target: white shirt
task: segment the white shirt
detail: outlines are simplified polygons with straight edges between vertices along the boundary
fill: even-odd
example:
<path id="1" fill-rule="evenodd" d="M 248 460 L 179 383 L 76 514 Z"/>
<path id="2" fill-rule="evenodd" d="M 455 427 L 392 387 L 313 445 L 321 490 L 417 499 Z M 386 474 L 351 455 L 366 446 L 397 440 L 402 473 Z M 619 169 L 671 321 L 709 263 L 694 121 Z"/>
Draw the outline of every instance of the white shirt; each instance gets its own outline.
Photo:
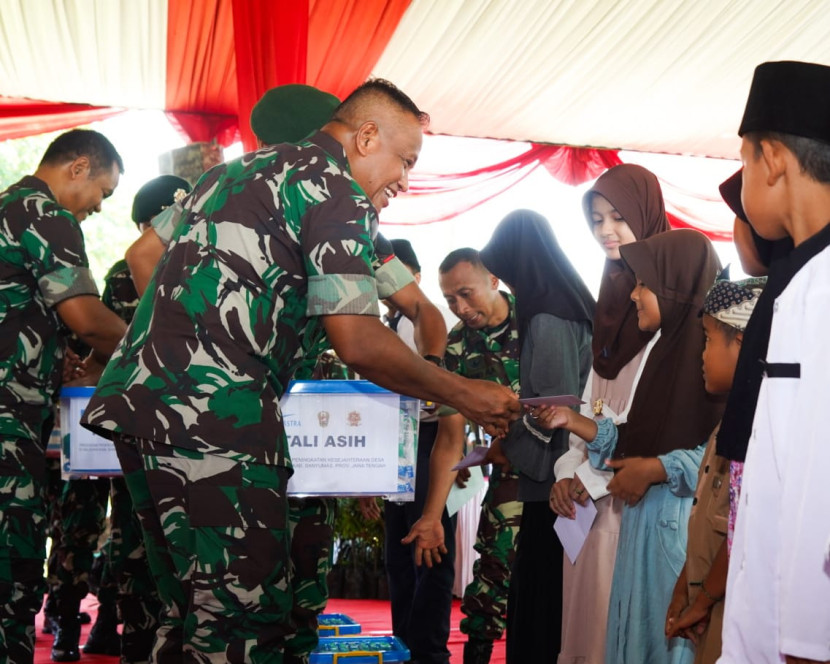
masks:
<path id="1" fill-rule="evenodd" d="M 830 398 L 830 248 L 825 248 L 799 270 L 775 303 L 767 360 L 767 372 L 762 382 L 746 462 L 728 576 L 721 663 L 782 663 L 788 655 L 823 661 L 830 659 L 830 419 L 828 413 Z M 799 365 L 800 378 L 772 377 L 783 370 L 780 365 Z"/>

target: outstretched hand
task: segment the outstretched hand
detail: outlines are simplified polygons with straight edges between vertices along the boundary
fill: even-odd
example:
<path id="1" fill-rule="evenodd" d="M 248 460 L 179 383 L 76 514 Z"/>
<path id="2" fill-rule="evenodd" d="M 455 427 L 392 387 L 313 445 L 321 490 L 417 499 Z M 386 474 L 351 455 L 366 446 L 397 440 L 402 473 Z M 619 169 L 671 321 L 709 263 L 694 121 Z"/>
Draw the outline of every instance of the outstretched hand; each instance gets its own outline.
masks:
<path id="1" fill-rule="evenodd" d="M 532 416 L 539 425 L 548 429 L 562 428 L 566 428 L 573 410 L 567 407 L 548 405 L 540 405 L 529 409 Z"/>
<path id="2" fill-rule="evenodd" d="M 441 554 L 446 555 L 448 551 L 444 542 L 444 529 L 441 520 L 423 516 L 414 523 L 409 533 L 400 542 L 405 545 L 415 542 L 415 563 L 419 566 L 424 563 L 429 568 L 441 562 Z"/>
<path id="3" fill-rule="evenodd" d="M 511 422 L 519 418 L 521 407 L 517 394 L 507 387 L 491 381 L 474 379 L 475 386 L 463 404 L 455 404 L 458 410 L 469 419 L 483 427 L 486 433 L 493 437 L 502 437 L 506 435 Z"/>

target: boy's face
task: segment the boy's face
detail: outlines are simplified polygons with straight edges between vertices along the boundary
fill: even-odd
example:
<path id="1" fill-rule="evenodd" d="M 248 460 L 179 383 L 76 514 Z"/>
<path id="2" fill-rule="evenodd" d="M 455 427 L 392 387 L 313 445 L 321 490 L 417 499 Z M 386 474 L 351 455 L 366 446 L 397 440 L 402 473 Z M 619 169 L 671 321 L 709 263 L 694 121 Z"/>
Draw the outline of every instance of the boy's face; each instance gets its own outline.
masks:
<path id="1" fill-rule="evenodd" d="M 702 354 L 704 383 L 706 391 L 712 394 L 722 394 L 727 392 L 731 389 L 739 352 L 741 346 L 742 334 L 739 332 L 737 337 L 733 339 L 728 336 L 712 316 L 703 314 L 703 323 L 705 338 L 705 346 Z"/>
<path id="2" fill-rule="evenodd" d="M 778 219 L 774 188 L 770 182 L 767 158 L 764 152 L 760 152 L 752 141 L 745 136 L 742 139 L 740 154 L 743 168 L 741 199 L 744 210 L 753 227 L 760 236 L 768 240 L 775 240 L 787 237 L 787 231 Z M 762 141 L 761 145 L 763 150 L 769 150 L 769 142 Z"/>

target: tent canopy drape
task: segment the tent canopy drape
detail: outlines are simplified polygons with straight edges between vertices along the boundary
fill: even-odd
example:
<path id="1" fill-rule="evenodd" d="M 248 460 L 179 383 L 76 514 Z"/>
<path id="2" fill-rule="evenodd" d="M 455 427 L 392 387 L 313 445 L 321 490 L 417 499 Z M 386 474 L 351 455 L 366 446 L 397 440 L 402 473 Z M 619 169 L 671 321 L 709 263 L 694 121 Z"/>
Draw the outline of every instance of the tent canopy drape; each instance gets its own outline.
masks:
<path id="1" fill-rule="evenodd" d="M 537 145 L 524 165 L 515 164 L 489 183 L 498 190 L 531 169 L 543 167 L 561 182 L 582 182 L 616 161 L 618 149 L 735 159 L 738 152 L 737 128 L 755 65 L 766 60 L 799 59 L 830 64 L 830 41 L 826 37 L 826 3 L 822 0 L 757 0 L 674 2 L 659 0 L 585 0 L 207 0 L 79 0 L 0 0 L 0 96 L 0 140 L 89 122 L 126 109 L 162 109 L 189 140 L 229 143 L 241 139 L 246 150 L 255 147 L 249 124 L 250 109 L 264 91 L 281 83 L 307 82 L 342 98 L 371 74 L 392 80 L 432 116 L 431 131 L 436 134 L 529 141 Z M 730 229 L 709 223 L 694 206 L 710 194 L 697 192 L 670 207 L 678 225 L 689 224 L 715 236 Z M 478 181 L 474 179 L 483 198 L 494 194 Z M 436 185 L 424 176 L 423 187 Z"/>

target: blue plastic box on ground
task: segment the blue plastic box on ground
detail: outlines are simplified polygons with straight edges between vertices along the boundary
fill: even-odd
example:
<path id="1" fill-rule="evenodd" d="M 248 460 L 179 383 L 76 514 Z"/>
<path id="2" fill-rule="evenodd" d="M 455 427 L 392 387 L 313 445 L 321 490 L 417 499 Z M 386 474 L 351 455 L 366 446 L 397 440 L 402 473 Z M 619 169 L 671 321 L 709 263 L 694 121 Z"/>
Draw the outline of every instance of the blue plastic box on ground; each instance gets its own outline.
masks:
<path id="1" fill-rule="evenodd" d="M 335 613 L 329 613 L 318 615 L 318 632 L 320 636 L 342 636 L 359 634 L 361 631 L 361 625 L 345 614 Z"/>
<path id="2" fill-rule="evenodd" d="M 310 664 L 381 664 L 403 662 L 410 660 L 410 652 L 398 638 L 393 636 L 359 636 L 355 637 L 321 637 L 317 648 L 310 656 Z"/>

